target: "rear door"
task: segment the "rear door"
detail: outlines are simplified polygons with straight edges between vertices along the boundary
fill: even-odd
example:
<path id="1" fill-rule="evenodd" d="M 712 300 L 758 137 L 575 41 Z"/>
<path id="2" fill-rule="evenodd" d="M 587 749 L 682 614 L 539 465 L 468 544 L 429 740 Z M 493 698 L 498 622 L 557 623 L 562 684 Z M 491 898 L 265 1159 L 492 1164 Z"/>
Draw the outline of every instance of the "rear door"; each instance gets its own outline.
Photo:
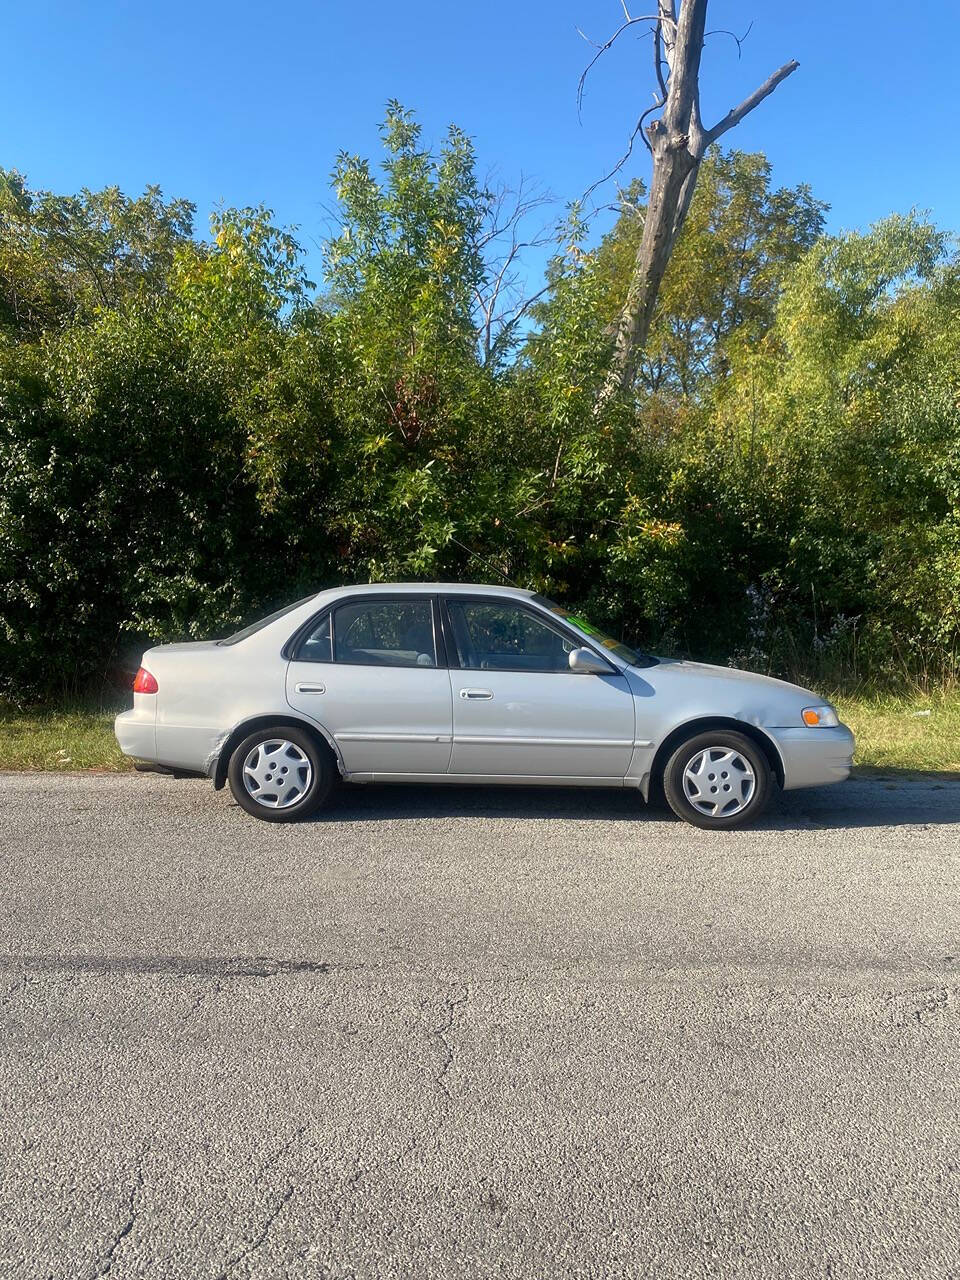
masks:
<path id="1" fill-rule="evenodd" d="M 444 774 L 449 764 L 452 736 L 451 687 L 439 626 L 437 601 L 431 596 L 379 594 L 346 598 L 327 611 L 301 641 L 286 671 L 286 697 L 291 706 L 318 722 L 334 737 L 348 773 L 393 775 Z"/>
<path id="2" fill-rule="evenodd" d="M 457 656 L 451 655 L 451 679 L 453 699 L 453 745 L 450 774 L 514 778 L 622 781 L 631 761 L 635 731 L 634 699 L 625 676 L 611 664 L 609 674 L 601 675 L 570 671 L 569 652 L 583 642 L 521 601 L 503 597 L 469 597 L 450 594 L 444 598 L 448 636 Z"/>

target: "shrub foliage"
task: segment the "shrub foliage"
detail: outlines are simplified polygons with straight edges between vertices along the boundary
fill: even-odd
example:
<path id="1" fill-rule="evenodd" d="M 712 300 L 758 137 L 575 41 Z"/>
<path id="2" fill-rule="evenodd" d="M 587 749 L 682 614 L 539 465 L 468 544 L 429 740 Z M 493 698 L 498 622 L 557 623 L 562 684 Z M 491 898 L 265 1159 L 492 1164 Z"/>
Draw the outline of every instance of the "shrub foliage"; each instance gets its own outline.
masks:
<path id="1" fill-rule="evenodd" d="M 410 114 L 391 103 L 383 129 L 383 164 L 341 154 L 332 177 L 340 222 L 327 242 L 321 286 L 307 280 L 299 244 L 263 208 L 218 212 L 207 238 L 195 234 L 193 207 L 152 189 L 133 201 L 114 189 L 65 197 L 32 190 L 18 173 L 0 171 L 0 692 L 14 703 L 81 693 L 106 680 L 145 642 L 213 635 L 312 589 L 347 581 L 507 577 L 576 605 L 640 645 L 812 677 L 885 679 L 906 669 L 938 677 L 956 670 L 960 615 L 960 268 L 943 235 L 918 215 L 894 216 L 862 233 L 825 236 L 822 206 L 805 187 L 775 191 L 763 156 L 716 152 L 708 159 L 632 395 L 600 416 L 594 406 L 644 212 L 642 188 L 627 192 L 616 226 L 593 247 L 575 206 L 560 228 L 545 295 L 520 324 L 501 326 L 492 359 L 483 324 L 501 266 L 491 251 L 498 198 L 479 181 L 471 141 L 454 128 L 434 154 Z"/>

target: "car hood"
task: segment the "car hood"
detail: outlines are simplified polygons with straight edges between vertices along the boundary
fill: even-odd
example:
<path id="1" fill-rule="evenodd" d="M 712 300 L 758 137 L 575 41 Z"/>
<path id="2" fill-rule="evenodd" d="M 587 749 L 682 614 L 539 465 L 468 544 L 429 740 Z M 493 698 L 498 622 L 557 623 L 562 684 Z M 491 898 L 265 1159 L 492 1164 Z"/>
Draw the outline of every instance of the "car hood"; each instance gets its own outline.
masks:
<path id="1" fill-rule="evenodd" d="M 758 688 L 775 689 L 794 694 L 801 694 L 815 702 L 823 700 L 812 691 L 796 684 L 768 676 L 735 668 L 678 659 L 660 658 L 657 665 L 661 669 L 681 678 L 685 676 L 705 678 Z M 635 670 L 647 672 L 643 667 Z"/>

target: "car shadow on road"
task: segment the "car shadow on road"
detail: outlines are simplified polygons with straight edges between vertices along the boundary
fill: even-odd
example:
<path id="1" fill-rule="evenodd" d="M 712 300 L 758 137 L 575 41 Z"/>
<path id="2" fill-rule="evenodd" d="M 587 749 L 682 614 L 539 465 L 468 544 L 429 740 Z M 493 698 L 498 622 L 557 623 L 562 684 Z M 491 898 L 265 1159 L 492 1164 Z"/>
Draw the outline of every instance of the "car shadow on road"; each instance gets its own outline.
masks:
<path id="1" fill-rule="evenodd" d="M 679 821 L 663 802 L 647 805 L 634 789 L 427 785 L 382 784 L 340 785 L 331 801 L 313 822 L 367 822 L 456 818 L 475 818 L 530 821 L 589 821 L 594 822 Z M 941 775 L 897 777 L 891 770 L 875 777 L 856 777 L 835 786 L 777 794 L 756 828 L 770 830 L 795 828 L 846 829 L 911 825 L 960 825 L 960 776 Z"/>

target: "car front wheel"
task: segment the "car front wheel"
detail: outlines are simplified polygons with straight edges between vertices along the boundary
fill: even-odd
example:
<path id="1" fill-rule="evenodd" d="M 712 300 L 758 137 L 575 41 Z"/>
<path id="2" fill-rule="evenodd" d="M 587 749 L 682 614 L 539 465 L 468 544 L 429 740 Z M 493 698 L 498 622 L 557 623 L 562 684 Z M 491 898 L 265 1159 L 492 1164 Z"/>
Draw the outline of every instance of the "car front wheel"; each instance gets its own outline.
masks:
<path id="1" fill-rule="evenodd" d="M 278 725 L 255 731 L 239 744 L 232 754 L 228 768 L 228 779 L 232 794 L 239 805 L 254 817 L 273 822 L 295 821 L 312 815 L 328 797 L 334 780 L 334 768 L 328 752 L 320 748 L 309 732 L 287 725 Z"/>
<path id="2" fill-rule="evenodd" d="M 740 826 L 760 816 L 769 799 L 773 783 L 769 764 L 763 751 L 748 737 L 735 731 L 717 730 L 694 735 L 676 748 L 668 760 L 663 777 L 664 792 L 671 808 L 680 818 L 702 829 L 725 829 Z"/>

